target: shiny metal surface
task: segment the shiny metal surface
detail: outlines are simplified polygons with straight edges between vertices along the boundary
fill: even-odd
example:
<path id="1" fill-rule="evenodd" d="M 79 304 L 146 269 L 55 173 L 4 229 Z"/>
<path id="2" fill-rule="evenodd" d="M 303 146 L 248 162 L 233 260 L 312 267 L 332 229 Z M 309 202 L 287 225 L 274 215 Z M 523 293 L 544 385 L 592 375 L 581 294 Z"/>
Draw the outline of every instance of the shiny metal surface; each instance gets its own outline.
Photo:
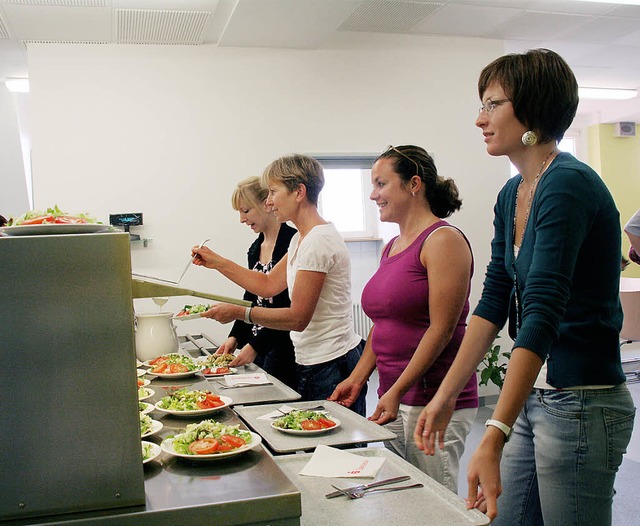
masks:
<path id="1" fill-rule="evenodd" d="M 140 442 L 134 347 L 129 235 L 101 233 L 8 237 L 0 239 L 0 367 L 2 371 L 0 408 L 0 519 L 138 505 L 145 501 Z"/>

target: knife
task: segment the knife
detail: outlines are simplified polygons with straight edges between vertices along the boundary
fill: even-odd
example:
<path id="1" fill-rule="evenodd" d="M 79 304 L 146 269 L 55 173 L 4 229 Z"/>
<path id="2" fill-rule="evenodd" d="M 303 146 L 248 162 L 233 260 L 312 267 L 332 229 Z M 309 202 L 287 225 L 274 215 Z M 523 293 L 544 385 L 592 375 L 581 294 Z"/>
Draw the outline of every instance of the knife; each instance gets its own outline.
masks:
<path id="1" fill-rule="evenodd" d="M 408 476 L 401 476 L 392 478 L 366 484 L 355 486 L 336 491 L 330 493 L 325 495 L 326 498 L 334 498 L 343 495 L 347 495 L 357 492 L 372 488 L 409 480 L 412 477 Z"/>

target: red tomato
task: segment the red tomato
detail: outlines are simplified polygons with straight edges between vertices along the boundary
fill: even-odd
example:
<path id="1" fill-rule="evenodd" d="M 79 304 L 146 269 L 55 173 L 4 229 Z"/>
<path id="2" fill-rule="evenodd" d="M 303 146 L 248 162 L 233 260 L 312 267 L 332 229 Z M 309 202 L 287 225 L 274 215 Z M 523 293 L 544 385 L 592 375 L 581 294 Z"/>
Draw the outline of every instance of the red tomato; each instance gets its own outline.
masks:
<path id="1" fill-rule="evenodd" d="M 211 438 L 203 438 L 205 439 L 200 439 L 193 442 L 189 445 L 189 449 L 192 453 L 201 455 L 214 453 L 219 450 L 219 444 L 218 440 Z"/>
<path id="2" fill-rule="evenodd" d="M 174 363 L 169 365 L 168 372 L 172 374 L 187 372 L 189 371 L 188 367 L 182 364 L 178 364 Z"/>
<path id="3" fill-rule="evenodd" d="M 219 367 L 215 369 L 215 373 L 213 374 L 226 374 L 230 372 L 230 371 L 229 367 Z"/>
<path id="4" fill-rule="evenodd" d="M 219 442 L 217 452 L 221 452 L 220 453 L 232 451 L 232 450 L 236 448 L 230 444 L 225 442 Z"/>
<path id="5" fill-rule="evenodd" d="M 165 356 L 161 356 L 147 362 L 151 365 L 154 365 L 160 363 L 165 362 L 167 358 Z"/>
<path id="6" fill-rule="evenodd" d="M 208 409 L 218 407 L 224 405 L 224 402 L 220 398 L 220 397 L 211 393 L 205 395 L 204 399 L 197 401 L 197 406 L 201 409 Z"/>
<path id="7" fill-rule="evenodd" d="M 337 424 L 335 422 L 329 419 L 324 417 L 320 417 L 317 421 L 320 423 L 323 428 L 328 428 L 333 427 Z"/>
<path id="8" fill-rule="evenodd" d="M 166 362 L 158 362 L 151 370 L 152 373 L 160 373 L 164 372 L 167 368 L 168 366 Z"/>
<path id="9" fill-rule="evenodd" d="M 20 224 L 23 225 L 30 225 L 41 224 L 46 223 L 44 222 L 50 223 L 54 222 L 54 217 L 51 215 L 46 215 L 42 216 L 38 216 L 38 217 L 22 221 Z"/>
<path id="10" fill-rule="evenodd" d="M 59 216 L 57 217 L 56 217 L 54 222 L 57 224 L 74 224 L 87 223 L 86 219 L 81 218 L 73 216 Z"/>
<path id="11" fill-rule="evenodd" d="M 138 387 L 142 387 L 144 384 L 144 380 L 139 378 L 138 377 L 137 382 Z"/>
<path id="12" fill-rule="evenodd" d="M 301 422 L 301 426 L 303 430 L 318 430 L 323 428 L 322 424 L 319 422 L 315 420 L 308 419 Z"/>
<path id="13" fill-rule="evenodd" d="M 235 448 L 239 448 L 245 445 L 246 445 L 246 441 L 242 438 L 237 436 L 226 434 L 228 435 L 222 435 L 221 438 L 222 441 L 225 442 L 230 445 L 235 449 Z"/>

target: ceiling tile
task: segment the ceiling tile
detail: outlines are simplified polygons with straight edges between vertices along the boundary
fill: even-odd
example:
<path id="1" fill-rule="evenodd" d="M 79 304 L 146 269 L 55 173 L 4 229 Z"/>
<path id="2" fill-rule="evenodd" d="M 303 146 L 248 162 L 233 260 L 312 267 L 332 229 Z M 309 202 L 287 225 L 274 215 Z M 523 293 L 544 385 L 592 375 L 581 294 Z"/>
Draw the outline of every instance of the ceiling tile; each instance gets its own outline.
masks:
<path id="1" fill-rule="evenodd" d="M 535 12 L 525 12 L 525 13 L 513 19 L 511 19 L 496 30 L 488 33 L 484 37 L 507 39 L 547 39 L 559 37 L 569 29 L 573 28 L 585 23 L 589 18 L 583 15 L 569 15 L 553 13 L 554 14 Z"/>
<path id="2" fill-rule="evenodd" d="M 206 11 L 180 11 L 133 9 L 116 9 L 116 42 L 121 43 L 154 44 L 172 44 L 177 45 L 198 44 L 202 43 L 202 35 L 211 13 Z"/>
<path id="3" fill-rule="evenodd" d="M 569 30 L 562 37 L 566 39 L 574 39 L 578 41 L 591 42 L 610 42 L 621 38 L 635 32 L 639 29 L 640 25 L 638 19 L 625 19 L 617 17 L 598 17 L 588 21 L 584 24 Z"/>
<path id="4" fill-rule="evenodd" d="M 414 28 L 413 33 L 424 34 L 437 34 L 474 36 L 479 37 L 493 31 L 506 22 L 522 13 L 521 9 L 496 8 L 471 5 L 447 4 Z"/>

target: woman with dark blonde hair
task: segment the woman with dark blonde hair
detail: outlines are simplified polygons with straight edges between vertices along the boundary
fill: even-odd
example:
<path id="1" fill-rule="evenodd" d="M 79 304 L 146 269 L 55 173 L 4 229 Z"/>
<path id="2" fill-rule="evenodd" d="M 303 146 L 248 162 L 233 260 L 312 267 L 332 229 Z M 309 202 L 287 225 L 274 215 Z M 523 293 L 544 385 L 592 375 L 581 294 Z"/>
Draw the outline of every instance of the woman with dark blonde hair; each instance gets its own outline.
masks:
<path id="1" fill-rule="evenodd" d="M 484 67 L 477 86 L 482 105 L 475 124 L 481 129 L 488 153 L 493 156 L 506 155 L 519 171 L 500 191 L 494 210 L 494 238 L 482 294 L 453 365 L 436 394 L 418 420 L 414 435 L 417 445 L 431 455 L 439 442 L 440 446 L 457 396 L 507 320 L 514 343 L 502 391 L 483 437 L 468 467 L 468 507 L 483 506 L 495 525 L 518 526 L 529 525 L 610 526 L 615 477 L 632 432 L 635 411 L 621 365 L 619 338 L 623 318 L 619 298 L 621 238 L 619 213 L 603 180 L 588 166 L 556 148 L 578 109 L 578 82 L 566 62 L 553 51 L 538 49 L 504 56 Z"/>
<path id="2" fill-rule="evenodd" d="M 275 265 L 286 255 L 290 241 L 296 230 L 285 223 L 280 223 L 270 211 L 266 203 L 268 191 L 261 183 L 261 179 L 254 176 L 239 182 L 232 195 L 232 207 L 239 212 L 240 220 L 259 235 L 248 250 L 248 269 L 266 274 L 270 273 Z M 218 347 L 217 354 L 233 353 L 239 349 L 237 355 L 229 365 L 233 367 L 254 363 L 292 388 L 296 388 L 295 358 L 292 343 L 288 331 L 267 328 L 255 323 L 248 324 L 238 319 L 234 324 L 228 338 Z M 285 290 L 272 297 L 264 297 L 245 291 L 243 299 L 250 301 L 252 305 L 267 308 L 281 308 L 290 306 L 289 293 Z"/>
<path id="3" fill-rule="evenodd" d="M 296 154 L 276 159 L 265 169 L 262 182 L 270 190 L 266 203 L 280 222 L 291 221 L 299 231 L 292 238 L 287 255 L 267 274 L 251 272 L 205 247 L 193 247 L 194 264 L 215 269 L 235 283 L 257 295 L 269 297 L 288 289 L 291 300 L 290 306 L 282 308 L 244 307 L 221 303 L 214 306 L 203 315 L 224 323 L 239 319 L 276 329 L 289 330 L 294 345 L 297 367 L 297 388 L 303 400 L 327 399 L 338 384 L 350 374 L 361 356 L 364 343 L 353 329 L 349 253 L 341 236 L 334 226 L 321 217 L 317 208 L 319 194 L 324 185 L 323 169 L 319 162 L 311 157 Z M 365 416 L 366 386 L 350 408 Z"/>

